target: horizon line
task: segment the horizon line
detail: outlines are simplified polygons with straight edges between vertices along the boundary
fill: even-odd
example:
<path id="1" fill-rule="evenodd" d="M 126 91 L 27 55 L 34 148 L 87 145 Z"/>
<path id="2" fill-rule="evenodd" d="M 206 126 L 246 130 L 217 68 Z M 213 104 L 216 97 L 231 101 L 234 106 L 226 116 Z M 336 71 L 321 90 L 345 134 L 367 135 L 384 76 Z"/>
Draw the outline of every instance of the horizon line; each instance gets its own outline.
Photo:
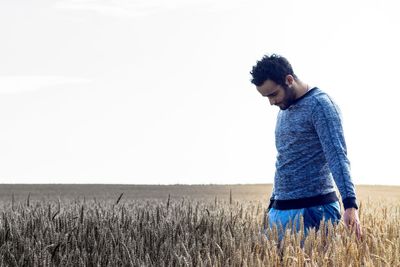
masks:
<path id="1" fill-rule="evenodd" d="M 0 187 L 2 185 L 103 185 L 108 186 L 106 185 L 113 186 L 121 185 L 144 186 L 227 186 L 256 185 L 273 185 L 273 183 L 231 183 L 233 184 L 225 183 L 203 183 L 205 184 L 195 183 L 191 184 L 187 183 L 163 183 L 155 184 L 121 183 L 0 183 Z M 400 184 L 363 184 L 359 183 L 361 184 L 353 184 L 356 186 L 400 186 Z"/>

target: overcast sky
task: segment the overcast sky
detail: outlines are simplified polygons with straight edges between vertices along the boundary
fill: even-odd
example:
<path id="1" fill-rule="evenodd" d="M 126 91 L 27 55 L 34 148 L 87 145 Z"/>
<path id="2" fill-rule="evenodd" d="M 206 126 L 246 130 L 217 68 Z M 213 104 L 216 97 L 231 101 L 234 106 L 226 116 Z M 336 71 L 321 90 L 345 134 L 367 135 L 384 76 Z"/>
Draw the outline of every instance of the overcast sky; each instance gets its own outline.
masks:
<path id="1" fill-rule="evenodd" d="M 273 181 L 276 152 L 274 145 L 274 131 L 277 108 L 269 106 L 268 100 L 261 97 L 249 80 L 251 67 L 266 53 L 279 53 L 288 58 L 299 78 L 308 84 L 319 87 L 331 95 L 341 108 L 354 181 L 358 184 L 400 184 L 398 157 L 400 149 L 398 64 L 400 57 L 398 28 L 400 24 L 398 4 L 394 1 L 328 1 L 194 0 L 39 0 L 34 1 L 1 0 L 0 9 L 0 183 L 119 183 L 142 184 L 209 183 L 269 183 Z"/>

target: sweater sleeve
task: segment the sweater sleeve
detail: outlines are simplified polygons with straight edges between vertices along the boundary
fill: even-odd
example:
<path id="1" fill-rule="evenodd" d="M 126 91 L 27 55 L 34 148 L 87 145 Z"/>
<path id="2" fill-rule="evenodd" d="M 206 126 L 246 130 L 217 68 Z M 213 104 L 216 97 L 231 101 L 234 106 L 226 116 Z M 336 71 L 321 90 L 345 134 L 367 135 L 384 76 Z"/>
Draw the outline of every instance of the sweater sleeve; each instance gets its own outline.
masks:
<path id="1" fill-rule="evenodd" d="M 343 204 L 345 209 L 353 207 L 357 209 L 355 188 L 350 175 L 350 163 L 347 156 L 347 150 L 342 125 L 341 117 L 339 109 L 331 99 L 326 95 L 319 98 L 312 113 L 312 121 L 319 138 L 324 154 L 335 182 L 341 195 Z"/>

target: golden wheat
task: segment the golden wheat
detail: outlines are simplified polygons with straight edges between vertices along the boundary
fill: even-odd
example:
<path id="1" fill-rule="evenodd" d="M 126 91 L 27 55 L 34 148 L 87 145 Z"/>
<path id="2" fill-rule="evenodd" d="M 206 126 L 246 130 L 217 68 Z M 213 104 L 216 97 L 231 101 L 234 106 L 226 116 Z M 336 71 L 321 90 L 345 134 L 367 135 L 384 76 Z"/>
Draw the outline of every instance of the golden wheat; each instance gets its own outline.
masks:
<path id="1" fill-rule="evenodd" d="M 266 203 L 258 201 L 235 201 L 231 191 L 226 202 L 220 201 L 215 198 L 213 202 L 184 199 L 175 201 L 169 197 L 164 200 L 122 200 L 122 193 L 118 198 L 101 201 L 78 200 L 45 202 L 32 200 L 29 194 L 26 201 L 18 202 L 13 198 L 4 203 L 0 221 L 0 266 L 206 266 L 400 266 L 400 201 L 370 200 L 363 203 L 360 209 L 360 216 L 364 232 L 362 240 L 358 240 L 353 233 L 342 224 L 334 227 L 331 223 L 321 223 L 320 231 L 311 230 L 306 238 L 303 231 L 296 233 L 287 228 L 283 241 L 278 243 L 278 228 L 269 229 L 264 213 Z"/>

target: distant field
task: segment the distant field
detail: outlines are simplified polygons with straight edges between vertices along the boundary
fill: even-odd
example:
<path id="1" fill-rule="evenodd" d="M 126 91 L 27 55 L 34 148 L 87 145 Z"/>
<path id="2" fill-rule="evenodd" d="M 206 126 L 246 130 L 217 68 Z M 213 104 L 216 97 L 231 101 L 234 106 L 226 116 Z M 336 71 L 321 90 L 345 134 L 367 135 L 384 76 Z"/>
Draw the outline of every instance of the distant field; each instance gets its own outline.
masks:
<path id="1" fill-rule="evenodd" d="M 17 185 L 1 184 L 0 189 L 0 266 L 400 266 L 400 186 L 356 186 L 360 202 L 360 219 L 365 233 L 360 241 L 341 223 L 336 228 L 329 224 L 321 224 L 321 230 L 316 233 L 313 229 L 306 238 L 303 231 L 296 234 L 288 230 L 283 241 L 279 243 L 276 230 L 268 228 L 264 211 L 271 193 L 271 185 L 112 185 Z"/>
<path id="2" fill-rule="evenodd" d="M 89 184 L 45 184 L 41 185 L 15 184 L 0 184 L 0 201 L 5 202 L 11 201 L 13 193 L 15 200 L 21 201 L 25 201 L 30 194 L 30 201 L 43 200 L 56 200 L 59 198 L 62 200 L 74 199 L 99 200 L 108 200 L 117 199 L 120 194 L 123 193 L 123 200 L 167 200 L 169 195 L 171 199 L 177 200 L 181 200 L 182 198 L 195 200 L 214 201 L 216 196 L 218 200 L 229 200 L 230 190 L 235 200 L 262 201 L 269 199 L 272 186 L 267 184 L 253 185 L 101 185 L 97 184 L 93 185 Z"/>
<path id="3" fill-rule="evenodd" d="M 243 201 L 268 201 L 272 188 L 272 184 L 236 185 L 117 185 L 87 184 L 0 184 L 0 202 L 10 202 L 13 194 L 16 201 L 25 201 L 29 195 L 31 201 L 42 200 L 56 200 L 59 198 L 62 200 L 74 199 L 99 200 L 110 200 L 118 198 L 122 192 L 124 200 L 147 200 L 151 199 L 162 200 L 166 200 L 169 195 L 171 199 L 184 199 L 214 201 L 216 196 L 218 200 L 225 201 L 229 201 L 230 191 L 234 200 Z M 359 185 L 357 189 L 358 198 L 362 201 L 367 201 L 371 198 L 380 198 L 390 200 L 400 200 L 400 186 Z"/>

